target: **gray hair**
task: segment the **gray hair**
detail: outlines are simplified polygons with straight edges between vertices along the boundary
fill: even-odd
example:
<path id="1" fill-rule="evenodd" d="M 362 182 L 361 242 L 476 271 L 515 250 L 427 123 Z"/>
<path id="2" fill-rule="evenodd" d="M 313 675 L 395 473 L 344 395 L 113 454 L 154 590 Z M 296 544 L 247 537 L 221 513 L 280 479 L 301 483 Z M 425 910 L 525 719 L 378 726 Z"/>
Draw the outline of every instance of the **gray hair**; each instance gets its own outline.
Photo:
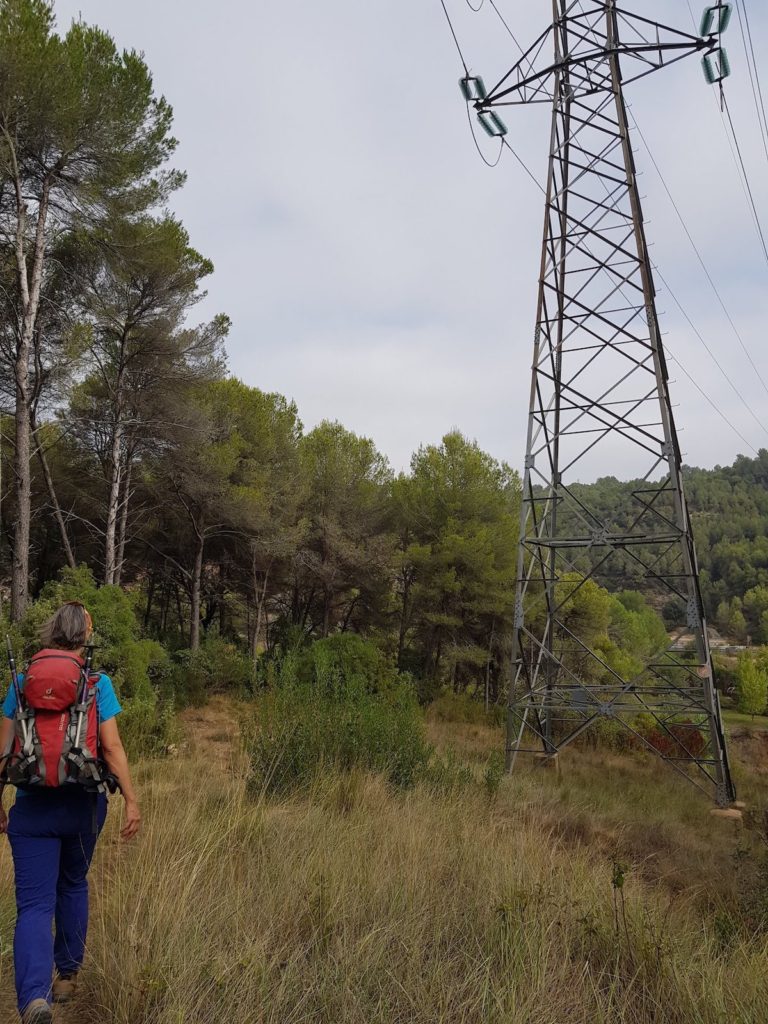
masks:
<path id="1" fill-rule="evenodd" d="M 55 613 L 43 626 L 41 630 L 41 640 L 44 647 L 68 650 L 78 650 L 85 645 L 92 627 L 91 617 L 86 608 L 79 602 L 68 602 L 60 607 Z"/>

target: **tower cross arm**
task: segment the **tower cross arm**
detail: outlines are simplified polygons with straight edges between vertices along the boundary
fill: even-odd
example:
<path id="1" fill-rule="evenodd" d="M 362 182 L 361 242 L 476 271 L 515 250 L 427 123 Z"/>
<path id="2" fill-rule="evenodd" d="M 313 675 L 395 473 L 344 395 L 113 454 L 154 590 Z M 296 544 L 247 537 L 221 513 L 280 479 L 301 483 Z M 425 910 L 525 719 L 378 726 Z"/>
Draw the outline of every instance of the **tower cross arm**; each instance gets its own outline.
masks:
<path id="1" fill-rule="evenodd" d="M 611 57 L 618 56 L 622 61 L 624 84 L 634 81 L 694 54 L 711 54 L 719 50 L 717 35 L 695 36 L 619 9 L 614 9 L 615 37 L 606 36 L 604 17 L 606 8 L 605 3 L 579 4 L 578 13 L 567 13 L 548 29 L 487 94 L 474 105 L 480 111 L 496 106 L 552 102 L 556 89 L 567 89 L 572 97 L 585 96 L 612 89 L 607 65 Z M 538 60 L 548 36 L 554 31 L 556 59 L 541 67 Z"/>

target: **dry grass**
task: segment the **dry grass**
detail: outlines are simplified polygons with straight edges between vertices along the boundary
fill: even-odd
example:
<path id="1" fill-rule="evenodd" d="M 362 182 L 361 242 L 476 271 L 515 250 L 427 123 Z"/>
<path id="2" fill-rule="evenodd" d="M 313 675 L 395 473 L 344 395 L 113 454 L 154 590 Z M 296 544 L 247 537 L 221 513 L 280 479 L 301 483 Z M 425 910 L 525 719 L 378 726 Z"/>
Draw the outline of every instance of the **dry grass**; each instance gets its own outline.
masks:
<path id="1" fill-rule="evenodd" d="M 564 764 L 562 776 L 538 771 L 505 781 L 494 803 L 479 785 L 446 795 L 420 787 L 408 794 L 393 794 L 378 778 L 360 775 L 325 778 L 305 798 L 258 804 L 245 798 L 242 761 L 225 755 L 228 728 L 220 705 L 213 718 L 188 723 L 199 737 L 176 761 L 139 767 L 147 830 L 138 844 L 127 848 L 116 841 L 118 814 L 112 816 L 93 871 L 93 913 L 88 963 L 78 1004 L 61 1024 L 217 1024 L 231 1020 L 249 1024 L 678 1024 L 757 1024 L 768 1019 L 768 942 L 764 936 L 724 938 L 715 916 L 731 885 L 718 881 L 743 834 L 710 819 L 706 805 L 646 762 L 581 755 Z M 10 1007 L 11 874 L 7 850 L 0 856 L 0 999 Z M 431 725 L 434 742 L 456 746 L 477 764 L 499 736 L 493 729 Z M 616 857 L 629 865 L 623 890 L 612 885 Z"/>

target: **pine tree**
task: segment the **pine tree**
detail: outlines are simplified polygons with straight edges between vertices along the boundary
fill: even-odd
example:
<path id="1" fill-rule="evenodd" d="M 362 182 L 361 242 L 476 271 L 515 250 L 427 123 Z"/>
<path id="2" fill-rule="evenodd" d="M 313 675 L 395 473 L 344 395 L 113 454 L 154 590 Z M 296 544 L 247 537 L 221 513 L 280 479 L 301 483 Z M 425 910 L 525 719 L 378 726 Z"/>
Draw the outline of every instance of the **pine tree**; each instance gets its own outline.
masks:
<path id="1" fill-rule="evenodd" d="M 172 112 L 165 100 L 154 96 L 151 75 L 142 57 L 134 52 L 119 52 L 109 34 L 75 21 L 65 36 L 55 34 L 53 6 L 43 0 L 0 0 L 0 237 L 4 238 L 2 258 L 13 266 L 17 310 L 11 363 L 16 395 L 14 471 L 17 510 L 14 534 L 11 599 L 12 618 L 20 619 L 28 602 L 31 481 L 30 366 L 34 359 L 41 297 L 50 268 L 51 239 L 76 224 L 99 222 L 109 211 L 130 214 L 161 202 L 183 179 L 181 175 L 160 170 L 177 145 L 170 133 Z"/>

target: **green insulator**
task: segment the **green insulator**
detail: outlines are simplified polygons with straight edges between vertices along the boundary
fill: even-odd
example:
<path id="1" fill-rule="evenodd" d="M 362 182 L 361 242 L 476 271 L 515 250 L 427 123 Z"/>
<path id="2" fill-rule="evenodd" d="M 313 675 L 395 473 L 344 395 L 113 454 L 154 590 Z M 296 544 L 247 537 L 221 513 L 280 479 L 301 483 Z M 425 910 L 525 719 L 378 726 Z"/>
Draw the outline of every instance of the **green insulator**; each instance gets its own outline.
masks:
<path id="1" fill-rule="evenodd" d="M 709 6 L 704 9 L 700 26 L 700 36 L 706 36 L 712 33 L 717 10 L 717 6 Z"/>
<path id="2" fill-rule="evenodd" d="M 717 75 L 713 60 L 711 55 L 705 55 L 702 59 L 702 67 L 706 81 L 711 85 L 716 83 L 717 79 Z"/>
<path id="3" fill-rule="evenodd" d="M 459 80 L 460 88 L 463 96 L 467 102 L 477 101 L 485 99 L 487 95 L 483 80 L 480 76 L 467 76 Z"/>
<path id="4" fill-rule="evenodd" d="M 507 129 L 503 121 L 492 111 L 478 111 L 478 119 L 481 125 L 487 134 L 492 137 L 502 137 L 507 134 Z"/>
<path id="5" fill-rule="evenodd" d="M 733 12 L 733 5 L 730 3 L 715 5 L 711 5 L 705 8 L 702 18 L 700 28 L 700 36 L 706 36 L 713 34 L 721 34 L 728 28 Z"/>
<path id="6" fill-rule="evenodd" d="M 719 48 L 712 53 L 706 55 L 702 60 L 702 66 L 706 81 L 710 84 L 716 84 L 721 82 L 731 74 L 731 65 L 725 48 Z"/>

